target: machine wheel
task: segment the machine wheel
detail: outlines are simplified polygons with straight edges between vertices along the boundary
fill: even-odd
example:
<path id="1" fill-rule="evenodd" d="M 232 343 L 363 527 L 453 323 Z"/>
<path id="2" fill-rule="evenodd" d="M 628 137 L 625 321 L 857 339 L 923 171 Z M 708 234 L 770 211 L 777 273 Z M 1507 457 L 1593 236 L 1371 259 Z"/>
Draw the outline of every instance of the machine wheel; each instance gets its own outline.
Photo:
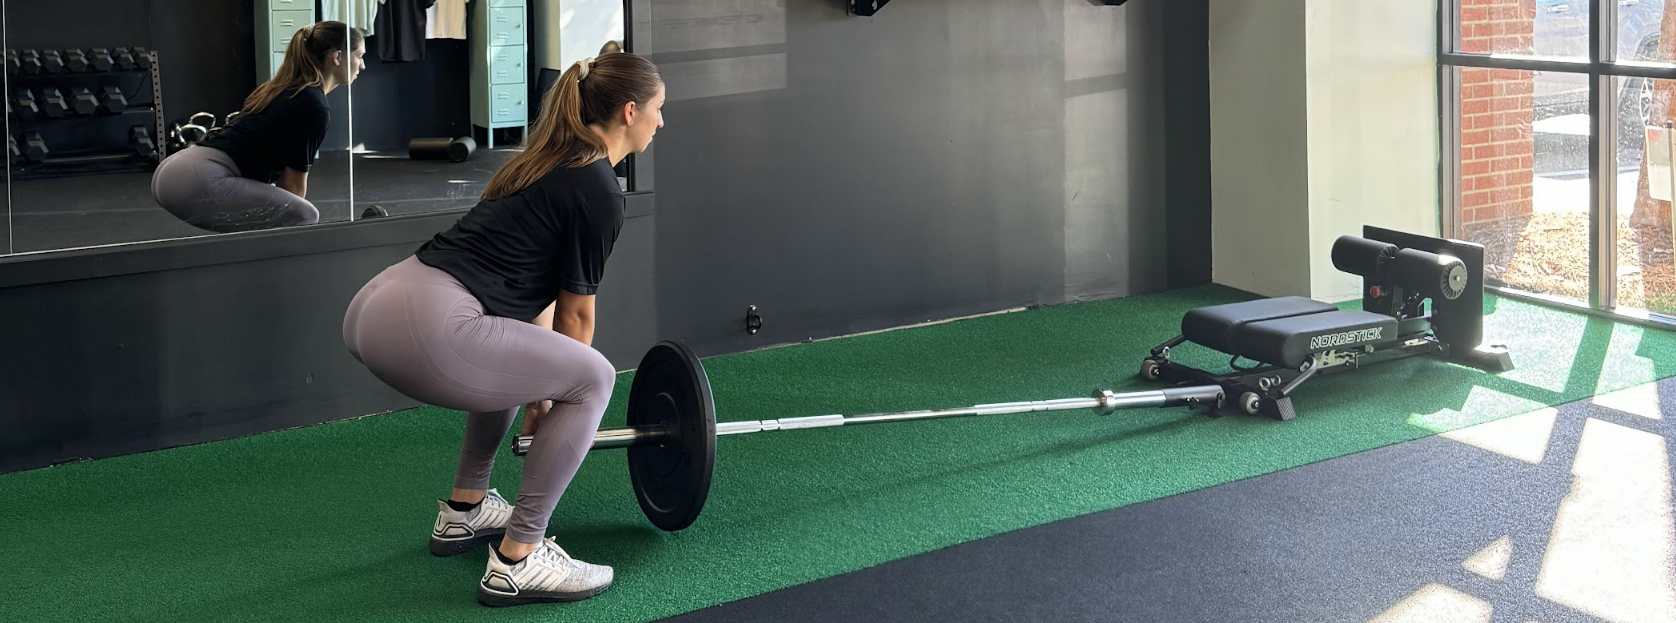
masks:
<path id="1" fill-rule="evenodd" d="M 1243 411 L 1251 415 L 1255 415 L 1259 413 L 1261 408 L 1262 400 L 1261 396 L 1254 392 L 1244 392 L 1240 398 L 1240 406 Z"/>
<path id="2" fill-rule="evenodd" d="M 1161 365 L 1156 360 L 1148 359 L 1143 361 L 1139 374 L 1144 379 L 1150 381 L 1157 381 L 1161 376 Z"/>

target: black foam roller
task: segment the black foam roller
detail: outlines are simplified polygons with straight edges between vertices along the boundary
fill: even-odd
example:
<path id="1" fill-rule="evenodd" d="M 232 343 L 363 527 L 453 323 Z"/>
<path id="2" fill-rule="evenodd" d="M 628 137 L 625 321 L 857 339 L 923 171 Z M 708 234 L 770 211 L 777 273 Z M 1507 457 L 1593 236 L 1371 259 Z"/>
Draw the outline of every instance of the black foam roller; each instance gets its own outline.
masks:
<path id="1" fill-rule="evenodd" d="M 470 159 L 476 150 L 475 140 L 471 137 L 450 138 L 442 137 L 438 138 L 420 138 L 410 139 L 409 150 L 410 159 L 417 160 L 446 159 L 455 162 L 464 162 Z"/>
<path id="2" fill-rule="evenodd" d="M 1399 247 L 1394 244 L 1353 236 L 1341 236 L 1335 241 L 1331 253 L 1333 265 L 1341 271 L 1381 281 L 1385 278 L 1388 264 L 1398 255 Z"/>
<path id="3" fill-rule="evenodd" d="M 1386 268 L 1391 282 L 1399 286 L 1435 299 L 1439 298 L 1453 300 L 1465 292 L 1469 278 L 1464 262 L 1455 257 L 1431 253 L 1415 249 L 1401 249 Z"/>

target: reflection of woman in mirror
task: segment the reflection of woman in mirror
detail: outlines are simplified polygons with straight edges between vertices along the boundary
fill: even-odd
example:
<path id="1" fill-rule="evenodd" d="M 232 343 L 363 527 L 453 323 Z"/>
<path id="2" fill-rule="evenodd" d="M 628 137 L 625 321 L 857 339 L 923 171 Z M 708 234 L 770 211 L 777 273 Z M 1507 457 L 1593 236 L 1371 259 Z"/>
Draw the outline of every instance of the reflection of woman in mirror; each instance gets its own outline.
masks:
<path id="1" fill-rule="evenodd" d="M 327 130 L 330 113 L 326 93 L 353 81 L 364 67 L 364 36 L 341 22 L 320 22 L 299 30 L 289 43 L 282 64 L 273 77 L 248 96 L 236 120 L 214 135 L 165 159 L 155 172 L 152 187 L 154 199 L 175 216 L 196 227 L 222 233 L 318 223 L 319 210 L 307 200 L 307 177 Z"/>
<path id="2" fill-rule="evenodd" d="M 342 333 L 347 347 L 376 377 L 415 400 L 467 413 L 463 446 L 449 500 L 441 501 L 429 547 L 438 556 L 471 552 L 498 539 L 477 589 L 478 600 L 489 606 L 586 599 L 606 589 L 614 579 L 612 568 L 576 561 L 545 535 L 554 507 L 581 465 L 613 392 L 616 374 L 610 361 L 593 348 L 596 293 L 624 220 L 625 198 L 612 172 L 612 165 L 647 148 L 662 123 L 663 82 L 654 64 L 635 54 L 612 54 L 575 63 L 548 92 L 525 147 L 494 175 L 479 202 L 453 226 L 419 248 L 415 255 L 383 271 L 361 289 L 347 310 Z M 496 453 L 522 406 L 524 434 L 533 434 L 515 506 L 487 488 Z"/>

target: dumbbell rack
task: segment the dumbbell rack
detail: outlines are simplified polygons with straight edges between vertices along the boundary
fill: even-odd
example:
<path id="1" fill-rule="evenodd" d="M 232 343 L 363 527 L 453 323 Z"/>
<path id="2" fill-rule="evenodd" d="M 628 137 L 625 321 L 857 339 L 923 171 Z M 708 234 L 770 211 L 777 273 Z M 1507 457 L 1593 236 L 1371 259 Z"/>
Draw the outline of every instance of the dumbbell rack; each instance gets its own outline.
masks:
<path id="1" fill-rule="evenodd" d="M 163 116 L 159 58 L 156 51 L 133 49 L 145 56 L 132 64 L 110 63 L 106 69 L 93 61 L 92 48 L 85 48 L 86 67 L 77 72 L 64 62 L 38 66 L 29 72 L 11 61 L 12 54 L 22 55 L 24 50 L 6 50 L 9 87 L 5 95 L 10 126 L 9 143 L 16 145 L 10 154 L 12 180 L 22 180 L 106 173 L 152 170 L 162 157 Z M 97 105 L 107 85 L 120 89 L 125 100 L 119 113 Z M 78 87 L 87 89 L 94 97 L 94 110 L 88 111 L 86 102 L 77 110 L 75 91 Z M 61 114 L 54 116 L 48 114 L 47 94 L 54 91 L 63 98 Z M 19 98 L 27 92 L 37 108 L 35 114 L 20 114 Z M 45 155 L 30 149 L 29 140 L 38 138 L 46 147 Z M 143 129 L 147 135 L 136 141 L 135 128 Z M 35 50 L 37 59 L 45 56 L 46 51 Z M 64 51 L 55 51 L 62 59 L 68 56 Z"/>

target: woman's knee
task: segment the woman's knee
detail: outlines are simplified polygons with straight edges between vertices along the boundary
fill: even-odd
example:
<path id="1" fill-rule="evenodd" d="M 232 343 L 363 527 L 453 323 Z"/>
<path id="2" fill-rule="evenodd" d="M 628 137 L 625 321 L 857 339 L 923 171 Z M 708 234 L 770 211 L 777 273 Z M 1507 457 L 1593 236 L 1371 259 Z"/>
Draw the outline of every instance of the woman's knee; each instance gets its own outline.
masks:
<path id="1" fill-rule="evenodd" d="M 320 219 L 320 213 L 317 207 L 309 201 L 287 191 L 280 190 L 282 194 L 277 202 L 284 216 L 276 220 L 275 226 L 285 227 L 290 226 L 313 225 L 318 223 Z"/>
<path id="2" fill-rule="evenodd" d="M 581 384 L 585 394 L 590 398 L 608 402 L 614 389 L 616 381 L 616 370 L 607 357 L 594 349 L 588 348 L 584 360 L 585 364 L 582 371 L 583 376 Z"/>
<path id="3" fill-rule="evenodd" d="M 313 225 L 320 223 L 320 213 L 318 209 L 311 204 L 306 204 L 297 211 L 297 225 Z"/>

